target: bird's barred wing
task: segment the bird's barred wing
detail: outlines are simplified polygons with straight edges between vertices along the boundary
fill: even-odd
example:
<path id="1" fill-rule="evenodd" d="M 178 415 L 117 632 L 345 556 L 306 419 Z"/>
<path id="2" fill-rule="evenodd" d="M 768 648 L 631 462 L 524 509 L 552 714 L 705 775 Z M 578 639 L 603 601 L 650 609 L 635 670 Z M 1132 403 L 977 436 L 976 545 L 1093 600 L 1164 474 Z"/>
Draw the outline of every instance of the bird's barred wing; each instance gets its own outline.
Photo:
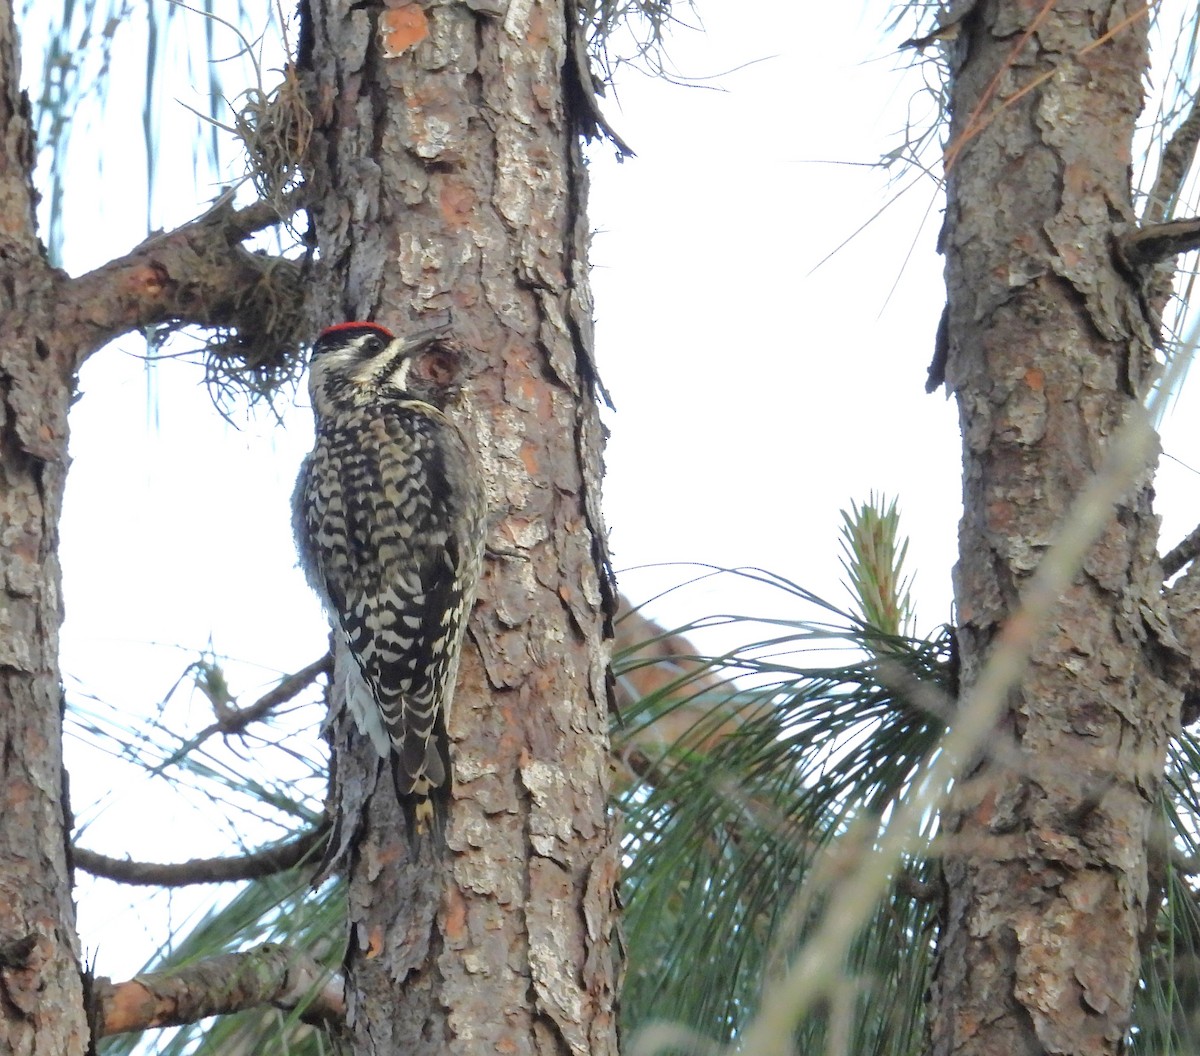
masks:
<path id="1" fill-rule="evenodd" d="M 369 733 L 382 754 L 393 748 L 397 790 L 401 796 L 421 795 L 448 782 L 447 713 L 452 697 L 466 615 L 474 598 L 483 534 L 483 497 L 467 448 L 451 422 L 427 405 L 398 402 L 359 408 L 324 426 L 301 476 L 296 495 L 296 531 L 306 572 L 338 624 L 357 669 L 345 672 L 345 695 L 361 731 Z"/>
<path id="2" fill-rule="evenodd" d="M 446 712 L 452 693 L 461 639 L 462 540 L 458 537 L 441 449 L 425 432 L 439 424 L 406 416 L 402 410 L 379 415 L 370 422 L 361 446 L 365 473 L 375 478 L 347 504 L 353 554 L 364 574 L 351 577 L 339 615 L 348 646 L 375 697 L 382 721 L 397 755 L 397 788 L 402 794 L 423 793 L 448 781 Z"/>
<path id="3" fill-rule="evenodd" d="M 445 724 L 442 673 L 445 663 L 436 646 L 436 627 L 440 617 L 434 605 L 436 590 L 430 586 L 416 589 L 412 579 L 402 579 L 375 593 L 349 592 L 340 623 L 349 650 L 370 689 L 385 730 L 398 757 L 398 784 L 402 793 L 422 792 L 445 783 Z"/>

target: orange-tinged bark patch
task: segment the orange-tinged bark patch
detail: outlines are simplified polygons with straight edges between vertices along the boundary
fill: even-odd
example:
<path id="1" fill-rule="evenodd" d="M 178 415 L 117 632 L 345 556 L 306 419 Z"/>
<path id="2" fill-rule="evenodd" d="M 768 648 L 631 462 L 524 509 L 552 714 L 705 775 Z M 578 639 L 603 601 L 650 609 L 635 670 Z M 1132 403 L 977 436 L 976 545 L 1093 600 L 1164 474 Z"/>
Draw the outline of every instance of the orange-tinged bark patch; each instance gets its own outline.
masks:
<path id="1" fill-rule="evenodd" d="M 444 931 L 447 939 L 453 942 L 460 942 L 466 939 L 467 935 L 466 914 L 466 904 L 461 894 L 457 889 L 452 887 L 448 891 L 446 901 L 446 911 L 444 921 Z"/>
<path id="2" fill-rule="evenodd" d="M 170 276 L 166 269 L 155 261 L 144 266 L 137 267 L 127 274 L 124 280 L 130 291 L 136 296 L 160 296 L 170 283 Z"/>
<path id="3" fill-rule="evenodd" d="M 477 197 L 471 187 L 458 180 L 446 180 L 440 190 L 439 203 L 442 216 L 451 227 L 462 227 L 470 222 Z"/>
<path id="4" fill-rule="evenodd" d="M 978 804 L 975 811 L 975 817 L 978 823 L 982 826 L 987 826 L 995 815 L 995 804 L 996 794 L 995 789 L 990 789 L 981 799 Z"/>
<path id="5" fill-rule="evenodd" d="M 370 959 L 376 957 L 383 952 L 383 934 L 382 930 L 378 925 L 374 925 L 370 929 L 367 948 L 365 952 L 366 958 Z"/>
<path id="6" fill-rule="evenodd" d="M 1065 264 L 1069 267 L 1073 268 L 1078 267 L 1081 262 L 1085 259 L 1082 250 L 1078 247 L 1067 245 L 1058 246 L 1060 256 Z"/>
<path id="7" fill-rule="evenodd" d="M 520 451 L 520 458 L 528 474 L 532 477 L 538 477 L 540 470 L 540 462 L 537 447 L 532 443 L 527 441 L 522 444 Z"/>
<path id="8" fill-rule="evenodd" d="M 1065 191 L 1072 197 L 1081 197 L 1091 190 L 1096 184 L 1096 179 L 1093 165 L 1089 158 L 1088 164 L 1073 162 L 1066 165 L 1063 172 L 1063 183 Z"/>
<path id="9" fill-rule="evenodd" d="M 527 377 L 519 380 L 514 388 L 522 400 L 531 405 L 538 404 L 537 411 L 539 418 L 544 419 L 548 418 L 550 411 L 549 403 L 544 398 L 547 394 L 545 389 L 532 378 Z"/>
<path id="10" fill-rule="evenodd" d="M 14 780 L 7 785 L 4 807 L 10 812 L 24 806 L 35 798 L 32 787 L 28 783 Z"/>
<path id="11" fill-rule="evenodd" d="M 1045 378 L 1044 373 L 1040 368 L 1032 367 L 1025 371 L 1025 382 L 1031 390 L 1038 391 L 1043 391 Z"/>
<path id="12" fill-rule="evenodd" d="M 1022 643 L 1031 639 L 1036 629 L 1036 625 L 1034 621 L 1025 610 L 1018 610 L 1009 616 L 1000 629 L 998 640 L 1006 643 L 1012 641 Z"/>
<path id="13" fill-rule="evenodd" d="M 40 537 L 31 532 L 23 532 L 16 536 L 10 547 L 10 552 L 15 556 L 28 561 L 37 561 L 40 547 Z"/>
<path id="14" fill-rule="evenodd" d="M 428 20 L 423 10 L 417 4 L 408 4 L 401 7 L 384 11 L 380 17 L 379 28 L 384 57 L 390 58 L 399 56 L 406 50 L 429 36 Z"/>
<path id="15" fill-rule="evenodd" d="M 535 7 L 530 11 L 527 25 L 526 42 L 536 48 L 545 47 L 549 42 L 550 37 L 547 19 L 544 8 L 540 5 Z"/>
<path id="16" fill-rule="evenodd" d="M 988 529 L 992 531 L 1007 532 L 1011 530 L 1015 519 L 1015 511 L 1011 503 L 1006 501 L 997 501 L 988 504 L 986 523 Z"/>
<path id="17" fill-rule="evenodd" d="M 1038 236 L 1029 232 L 1022 232 L 1014 240 L 1015 247 L 1024 251 L 1032 255 L 1040 251 L 1041 247 L 1041 243 Z"/>
<path id="18" fill-rule="evenodd" d="M 112 1034 L 124 1032 L 152 1021 L 157 1007 L 157 1002 L 153 994 L 142 984 L 133 979 L 115 986 L 104 1019 L 105 1032 Z"/>

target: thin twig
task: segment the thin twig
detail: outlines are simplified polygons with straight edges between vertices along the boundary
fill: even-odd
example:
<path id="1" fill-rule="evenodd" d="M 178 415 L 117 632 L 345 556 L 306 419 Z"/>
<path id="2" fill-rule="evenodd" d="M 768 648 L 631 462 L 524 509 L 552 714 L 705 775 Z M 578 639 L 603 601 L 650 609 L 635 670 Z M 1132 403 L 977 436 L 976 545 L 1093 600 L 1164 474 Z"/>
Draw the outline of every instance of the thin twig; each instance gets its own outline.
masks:
<path id="1" fill-rule="evenodd" d="M 201 733 L 201 737 L 216 733 L 229 734 L 243 731 L 249 724 L 264 718 L 279 706 L 291 700 L 321 675 L 332 675 L 332 655 L 328 653 L 301 670 L 285 677 L 274 687 L 262 695 L 255 703 L 244 708 L 230 708 L 219 717 L 217 721 Z"/>
<path id="2" fill-rule="evenodd" d="M 152 774 L 160 774 L 194 751 L 215 734 L 228 735 L 243 732 L 251 723 L 265 718 L 276 708 L 289 701 L 321 675 L 331 676 L 333 669 L 332 653 L 328 653 L 301 670 L 285 677 L 274 687 L 268 691 L 253 704 L 243 708 L 225 707 L 217 711 L 217 720 L 189 739 L 179 748 L 152 770 Z"/>
<path id="3" fill-rule="evenodd" d="M 109 857 L 80 847 L 72 847 L 72 858 L 76 866 L 93 875 L 132 885 L 173 887 L 204 883 L 242 881 L 260 878 L 290 869 L 310 859 L 316 860 L 329 832 L 329 819 L 324 819 L 318 826 L 289 840 L 243 856 L 192 860 L 180 863 L 149 863 Z"/>

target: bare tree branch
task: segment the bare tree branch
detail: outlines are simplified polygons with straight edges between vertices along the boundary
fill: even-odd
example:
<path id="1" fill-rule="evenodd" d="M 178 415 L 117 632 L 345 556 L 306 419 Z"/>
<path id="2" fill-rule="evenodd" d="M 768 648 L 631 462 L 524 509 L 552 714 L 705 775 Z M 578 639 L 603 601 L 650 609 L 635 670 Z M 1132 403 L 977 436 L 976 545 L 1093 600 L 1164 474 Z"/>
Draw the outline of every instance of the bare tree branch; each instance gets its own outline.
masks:
<path id="1" fill-rule="evenodd" d="M 1131 267 L 1140 268 L 1166 261 L 1181 253 L 1200 248 L 1200 218 L 1193 217 L 1138 228 L 1118 238 L 1117 247 L 1120 254 Z"/>
<path id="2" fill-rule="evenodd" d="M 1170 627 L 1180 647 L 1179 655 L 1188 668 L 1180 674 L 1180 681 L 1184 688 L 1184 697 L 1180 718 L 1181 725 L 1186 727 L 1200 718 L 1200 568 L 1193 564 L 1166 592 L 1165 597 Z M 1187 544 L 1186 540 L 1176 550 Z"/>
<path id="3" fill-rule="evenodd" d="M 297 672 L 286 676 L 253 704 L 245 708 L 236 708 L 212 699 L 216 721 L 188 740 L 168 758 L 155 766 L 152 772 L 157 774 L 174 765 L 216 734 L 228 735 L 243 732 L 251 723 L 265 718 L 276 708 L 292 699 L 322 674 L 332 675 L 332 654 L 328 653 Z"/>
<path id="4" fill-rule="evenodd" d="M 1200 95 L 1193 99 L 1192 107 L 1188 115 L 1176 130 L 1163 150 L 1157 176 L 1142 218 L 1145 225 L 1160 225 L 1168 213 L 1168 207 L 1179 195 L 1195 158 L 1197 146 L 1200 141 Z"/>
<path id="5" fill-rule="evenodd" d="M 252 723 L 268 716 L 274 709 L 291 700 L 321 675 L 332 675 L 333 655 L 328 653 L 299 671 L 284 677 L 276 686 L 262 695 L 255 703 L 244 708 L 226 708 L 219 712 L 217 720 L 198 735 L 192 746 L 216 733 L 227 735 L 241 732 Z"/>
<path id="6" fill-rule="evenodd" d="M 614 757 L 621 785 L 637 779 L 648 780 L 667 747 L 674 745 L 708 752 L 761 712 L 761 708 L 718 703 L 731 697 L 731 683 L 717 674 L 685 636 L 670 631 L 644 616 L 621 595 L 614 631 L 614 650 L 625 657 L 614 689 L 618 713 L 629 709 L 637 701 L 656 694 L 669 701 L 651 723 L 644 722 L 615 732 Z"/>
<path id="7" fill-rule="evenodd" d="M 932 902 L 944 893 L 941 884 L 921 880 L 906 869 L 897 874 L 895 882 L 897 892 L 902 895 L 921 902 Z"/>
<path id="8" fill-rule="evenodd" d="M 74 865 L 91 874 L 132 885 L 178 886 L 193 884 L 239 881 L 259 878 L 292 868 L 311 858 L 315 860 L 328 836 L 329 824 L 326 818 L 316 828 L 291 839 L 244 856 L 192 860 L 180 863 L 147 863 L 109 857 L 80 847 L 73 847 L 72 852 Z"/>
<path id="9" fill-rule="evenodd" d="M 106 978 L 97 978 L 93 983 L 94 1033 L 96 1037 L 197 1022 L 206 1017 L 237 1012 L 267 1004 L 286 1009 L 299 1009 L 303 1022 L 338 1027 L 345 1018 L 344 981 L 304 953 L 275 944 L 266 944 L 247 951 L 215 957 L 163 972 L 149 973 L 117 984 Z"/>
<path id="10" fill-rule="evenodd" d="M 264 319 L 300 318 L 300 268 L 297 262 L 248 251 L 239 244 L 250 235 L 280 222 L 279 212 L 271 205 L 261 201 L 238 211 L 226 196 L 201 217 L 169 232 L 153 234 L 129 253 L 75 279 L 63 278 L 54 333 L 46 340 L 49 347 L 73 351 L 76 369 L 92 353 L 116 336 L 135 328 L 171 322 L 262 331 Z"/>
<path id="11" fill-rule="evenodd" d="M 1198 556 L 1200 556 L 1200 525 L 1161 559 L 1161 565 L 1164 578 L 1169 578 Z"/>
<path id="12" fill-rule="evenodd" d="M 1176 847 L 1172 845 L 1167 848 L 1172 867 L 1178 872 L 1188 876 L 1195 876 L 1200 873 L 1200 859 L 1194 856 L 1187 855 Z"/>

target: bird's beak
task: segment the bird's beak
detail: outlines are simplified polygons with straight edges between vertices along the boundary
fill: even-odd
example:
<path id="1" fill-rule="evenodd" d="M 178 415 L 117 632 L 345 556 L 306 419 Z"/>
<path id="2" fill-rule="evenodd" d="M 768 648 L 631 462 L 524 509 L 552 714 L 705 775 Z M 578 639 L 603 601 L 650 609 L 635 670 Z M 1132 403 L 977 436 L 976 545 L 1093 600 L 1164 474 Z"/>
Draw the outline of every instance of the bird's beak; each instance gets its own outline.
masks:
<path id="1" fill-rule="evenodd" d="M 447 318 L 427 328 L 399 339 L 403 343 L 405 354 L 411 355 L 422 350 L 438 339 L 446 336 L 451 328 L 451 324 L 448 311 Z"/>

